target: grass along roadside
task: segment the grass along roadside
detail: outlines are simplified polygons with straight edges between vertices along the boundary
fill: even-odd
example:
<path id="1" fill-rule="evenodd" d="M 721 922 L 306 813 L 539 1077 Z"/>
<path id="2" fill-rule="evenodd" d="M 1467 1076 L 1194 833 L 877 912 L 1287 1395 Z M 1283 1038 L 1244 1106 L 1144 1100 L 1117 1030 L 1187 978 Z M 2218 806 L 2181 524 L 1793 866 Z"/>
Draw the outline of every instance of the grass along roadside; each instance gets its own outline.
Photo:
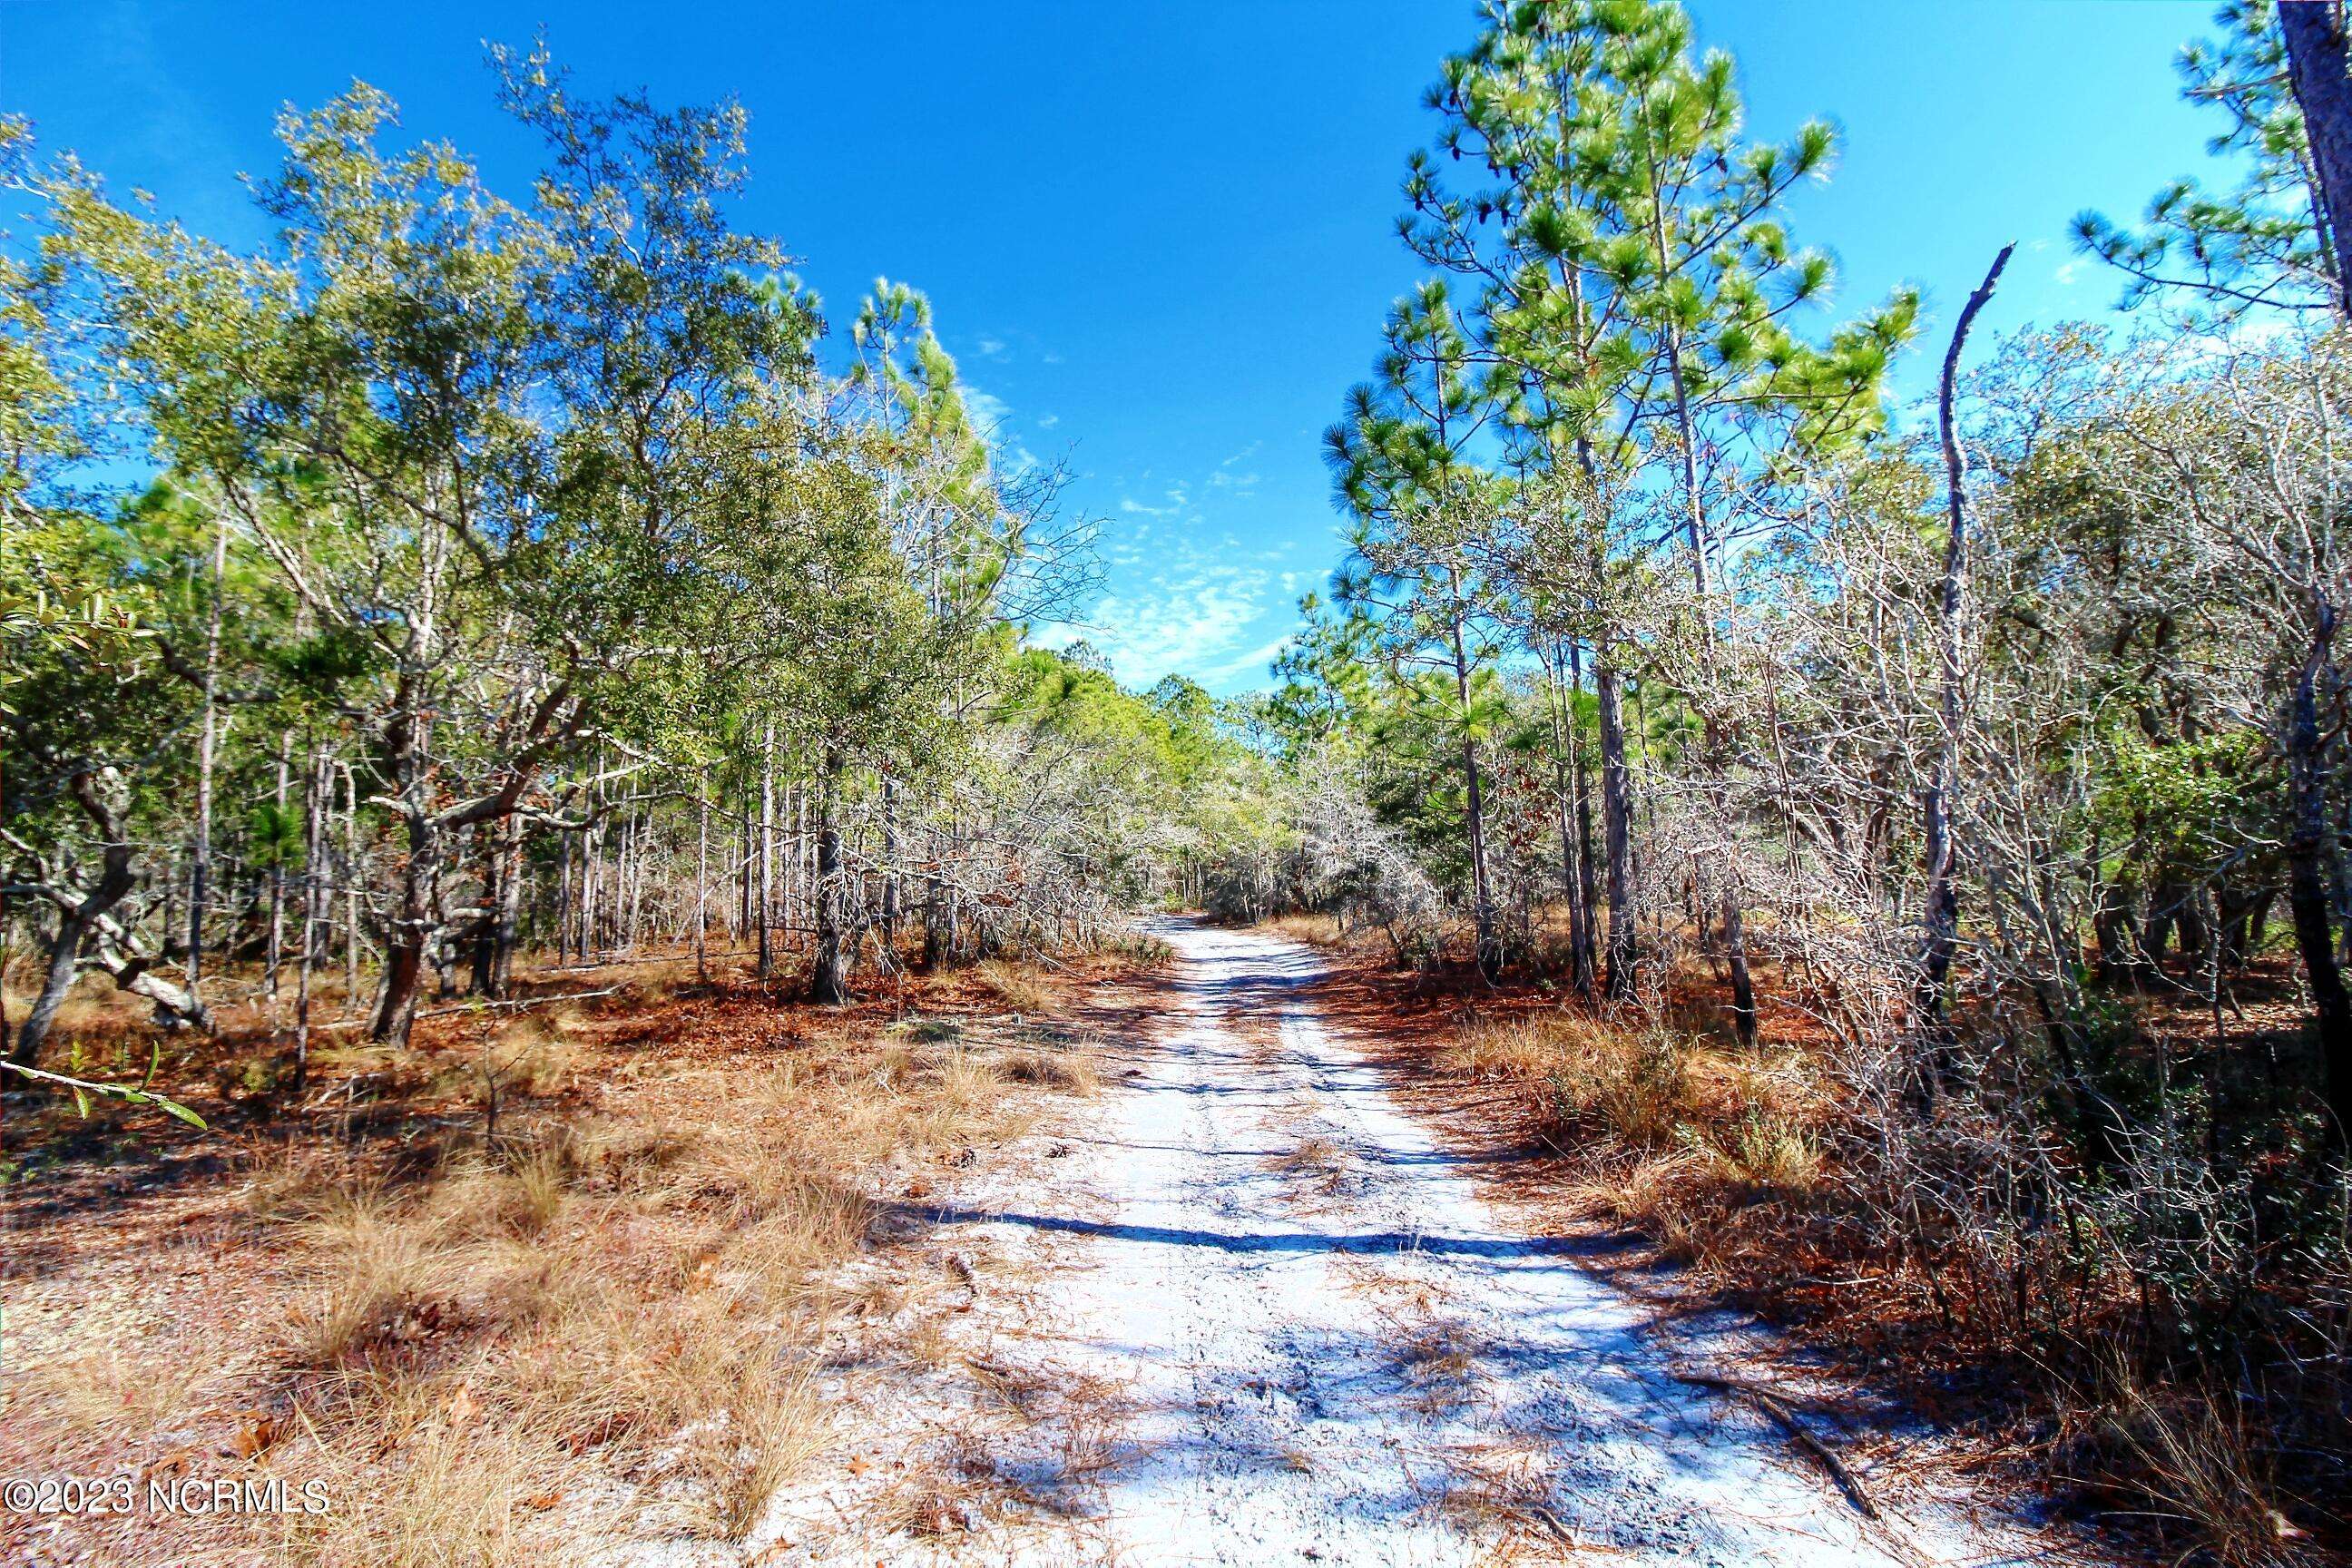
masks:
<path id="1" fill-rule="evenodd" d="M 2103 1180 L 2057 1150 L 2021 1144 L 2023 1120 L 2000 1115 L 2003 1081 L 1948 1098 L 1927 1122 L 1865 1092 L 1871 1078 L 1799 1015 L 1769 1012 L 1759 1042 L 1744 1047 L 1713 1026 L 1705 971 L 1679 973 L 1658 1006 L 1590 1011 L 1541 986 L 1483 987 L 1459 963 L 1401 973 L 1374 932 L 1340 935 L 1324 917 L 1294 917 L 1265 928 L 1334 953 L 1325 1005 L 1370 1041 L 1397 1041 L 1399 1065 L 1459 1129 L 1508 1157 L 1482 1168 L 1539 1224 L 1595 1219 L 1643 1235 L 1699 1294 L 1731 1300 L 1796 1330 L 1796 1342 L 1936 1421 L 1952 1438 L 1949 1460 L 2051 1488 L 2128 1552 L 2143 1546 L 2154 1559 L 2267 1564 L 2326 1560 L 2350 1531 L 2333 1475 L 2344 1448 L 2342 1355 L 2326 1339 L 2347 1289 L 2341 1237 L 2287 1228 L 2273 1191 L 2270 1248 L 2257 1257 L 2231 1206 L 2247 1194 L 2168 1188 L 2147 1169 Z M 2166 1017 L 2145 1019 L 2142 1037 L 2161 1043 Z"/>
<path id="2" fill-rule="evenodd" d="M 1985 1210 L 1956 1203 L 1935 1224 L 1941 1246 L 1907 1246 L 1889 1218 L 1915 1199 L 1819 1064 L 1798 1051 L 1754 1056 L 1634 1016 L 1617 1022 L 1565 1014 L 1468 1022 L 1439 1059 L 1454 1076 L 1509 1089 L 1517 1116 L 1568 1169 L 1571 1201 L 1640 1228 L 1712 1286 L 1805 1328 L 1941 1415 L 1978 1423 L 1980 1435 L 2037 1455 L 2052 1481 L 2113 1521 L 2148 1527 L 2176 1542 L 2195 1541 L 2218 1562 L 2252 1564 L 2294 1561 L 2305 1540 L 2277 1464 L 2234 1390 L 2208 1384 L 2145 1339 L 2122 1263 L 2084 1224 L 2087 1256 L 2066 1238 L 1969 1227 Z M 2001 1268 L 2071 1277 L 2080 1299 L 2073 1324 L 2056 1322 L 2033 1306 L 1986 1301 L 1981 1287 Z"/>
<path id="3" fill-rule="evenodd" d="M 334 1506 L 320 1515 L 92 1521 L 0 1521 L 12 1551 L 40 1542 L 45 1561 L 292 1561 L 359 1565 L 546 1563 L 568 1542 L 740 1542 L 780 1485 L 845 1438 L 824 1392 L 828 1373 L 856 1360 L 914 1354 L 969 1286 L 971 1265 L 931 1246 L 904 1203 L 943 1189 L 1095 1080 L 1081 991 L 1125 965 L 1105 958 L 1061 973 L 1001 964 L 839 1015 L 781 1008 L 749 985 L 690 986 L 677 974 L 639 976 L 615 995 L 440 1028 L 405 1053 L 353 1046 L 319 1052 L 300 1100 L 212 1106 L 228 1130 L 204 1153 L 179 1141 L 142 1150 L 131 1131 L 11 1110 L 10 1140 L 33 1172 L 5 1194 L 13 1247 L 3 1461 L 10 1473 L 269 1476 L 322 1483 Z M 45 1140 L 114 1141 L 108 1170 L 38 1160 Z M 209 1181 L 171 1162 L 222 1160 Z"/>

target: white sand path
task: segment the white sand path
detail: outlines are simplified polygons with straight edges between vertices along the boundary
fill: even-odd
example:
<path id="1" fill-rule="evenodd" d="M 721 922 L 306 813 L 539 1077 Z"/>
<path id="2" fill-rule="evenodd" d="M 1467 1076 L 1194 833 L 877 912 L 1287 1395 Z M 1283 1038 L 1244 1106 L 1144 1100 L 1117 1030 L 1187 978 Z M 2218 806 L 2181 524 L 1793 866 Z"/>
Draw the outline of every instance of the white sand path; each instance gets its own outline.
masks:
<path id="1" fill-rule="evenodd" d="M 1024 1184 L 943 1217 L 1034 1249 L 1050 1271 L 1045 1356 L 1056 1366 L 1126 1386 L 1131 1415 L 1079 1523 L 1045 1540 L 968 1542 L 954 1561 L 1137 1564 L 1433 1564 L 1559 1560 L 1586 1552 L 1640 1562 L 1725 1564 L 1997 1563 L 2036 1557 L 2021 1536 L 1996 1540 L 1939 1508 L 1868 1522 L 1780 1433 L 1743 1407 L 1671 1376 L 1646 1310 L 1559 1245 L 1528 1239 L 1479 1197 L 1470 1171 L 1399 1109 L 1372 1066 L 1326 1031 L 1303 991 L 1320 962 L 1307 948 L 1171 919 L 1150 928 L 1176 949 L 1170 1012 L 1156 1040 L 1123 1042 L 1128 1075 L 1104 1090 L 1071 1157 L 1033 1168 Z M 1302 1144 L 1324 1160 L 1284 1170 Z"/>

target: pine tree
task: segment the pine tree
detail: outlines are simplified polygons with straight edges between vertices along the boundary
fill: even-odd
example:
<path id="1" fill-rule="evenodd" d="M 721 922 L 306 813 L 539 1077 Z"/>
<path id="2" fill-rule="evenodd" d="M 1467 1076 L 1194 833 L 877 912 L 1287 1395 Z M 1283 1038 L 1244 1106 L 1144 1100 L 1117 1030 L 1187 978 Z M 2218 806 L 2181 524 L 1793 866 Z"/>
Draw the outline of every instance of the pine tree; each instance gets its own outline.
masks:
<path id="1" fill-rule="evenodd" d="M 2257 308 L 2332 312 L 2352 321 L 2352 281 L 2342 261 L 2346 226 L 2352 223 L 2352 75 L 2347 75 L 2345 10 L 2341 0 L 2225 0 L 2213 16 L 2221 37 L 2186 46 L 2178 60 L 2184 99 L 2218 110 L 2227 122 L 2208 142 L 2214 155 L 2239 158 L 2247 171 L 2233 191 L 2213 194 L 2191 178 L 2177 179 L 2154 196 L 2137 230 L 2123 228 L 2094 210 L 2074 220 L 2078 247 L 2126 273 L 2125 308 L 2175 291 L 2210 305 L 2227 317 Z"/>
<path id="2" fill-rule="evenodd" d="M 1487 593 L 1470 546 L 1501 505 L 1503 481 L 1470 458 L 1473 447 L 1497 412 L 1443 281 L 1432 280 L 1397 306 L 1391 317 L 1378 380 L 1352 392 L 1345 418 L 1326 434 L 1326 447 L 1339 499 L 1356 519 L 1349 543 L 1362 570 L 1338 578 L 1342 605 L 1380 610 L 1390 659 L 1420 708 L 1436 695 L 1420 675 L 1442 670 L 1452 748 L 1459 759 L 1478 965 L 1491 978 L 1501 963 L 1486 840 L 1480 747 L 1496 721 L 1488 675 L 1493 654 L 1478 625 L 1488 615 Z"/>
<path id="3" fill-rule="evenodd" d="M 1833 273 L 1827 257 L 1794 247 L 1779 215 L 1791 189 L 1829 169 L 1835 138 L 1825 122 L 1808 123 L 1787 144 L 1747 142 L 1732 59 L 1719 50 L 1694 58 L 1692 28 L 1681 7 L 1657 0 L 1491 5 L 1486 31 L 1469 52 L 1448 61 L 1431 102 L 1447 117 L 1438 153 L 1472 169 L 1474 187 L 1454 192 L 1436 157 L 1416 155 L 1404 187 L 1413 211 L 1400 226 L 1406 241 L 1433 265 L 1480 279 L 1479 333 L 1533 464 L 1572 460 L 1594 494 L 1610 479 L 1622 495 L 1643 493 L 1622 477 L 1654 466 L 1667 472 L 1698 634 L 1692 694 L 1706 716 L 1705 763 L 1727 832 L 1735 825 L 1728 781 L 1737 720 L 1716 691 L 1721 575 L 1738 537 L 1739 499 L 1796 456 L 1818 452 L 1878 426 L 1885 367 L 1913 327 L 1916 299 L 1906 291 L 1813 343 L 1798 337 L 1790 320 L 1827 295 Z M 1722 919 L 1738 1032 L 1752 1038 L 1755 1020 L 1735 855 L 1722 865 Z M 1603 685 L 1614 689 L 1612 661 L 1603 651 Z"/>

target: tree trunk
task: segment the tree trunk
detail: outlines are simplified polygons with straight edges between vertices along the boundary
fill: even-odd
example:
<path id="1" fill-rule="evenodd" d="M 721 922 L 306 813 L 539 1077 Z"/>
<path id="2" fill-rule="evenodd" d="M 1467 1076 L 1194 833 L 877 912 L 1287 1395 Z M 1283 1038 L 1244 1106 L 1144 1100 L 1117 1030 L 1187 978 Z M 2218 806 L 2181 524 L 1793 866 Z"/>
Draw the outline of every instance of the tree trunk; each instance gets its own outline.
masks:
<path id="1" fill-rule="evenodd" d="M 205 919 L 210 889 L 212 823 L 216 734 L 216 706 L 223 586 L 227 534 L 227 513 L 224 508 L 216 516 L 199 742 L 197 793 L 191 853 L 185 981 L 189 993 L 196 994 L 202 976 Z"/>
<path id="2" fill-rule="evenodd" d="M 948 890 L 945 885 L 947 847 L 935 829 L 931 838 L 932 862 L 923 911 L 923 942 L 921 965 L 926 973 L 935 971 L 946 958 L 950 935 Z"/>
<path id="3" fill-rule="evenodd" d="M 2322 248 L 2336 264 L 2332 303 L 2340 321 L 2352 322 L 2352 266 L 2346 265 L 2344 247 L 2347 232 L 2352 232 L 2352 58 L 2347 57 L 2347 18 L 2341 0 L 2282 0 L 2277 12 L 2286 47 L 2289 80 L 2304 120 L 2323 218 Z"/>
<path id="4" fill-rule="evenodd" d="M 2234 970 L 2244 963 L 2248 953 L 2252 897 L 2242 889 L 2224 882 L 2215 889 L 2216 922 L 2219 927 L 2221 961 L 2225 967 Z"/>
<path id="5" fill-rule="evenodd" d="M 772 924 L 774 864 L 773 841 L 774 795 L 774 726 L 772 721 L 766 726 L 762 754 L 758 885 L 755 916 L 757 930 L 757 973 L 763 982 L 773 974 Z"/>
<path id="6" fill-rule="evenodd" d="M 1570 709 L 1571 774 L 1577 819 L 1579 882 L 1575 901 L 1582 913 L 1581 943 L 1573 955 L 1574 978 L 1579 990 L 1589 998 L 1595 993 L 1598 977 L 1599 870 L 1596 860 L 1590 782 L 1583 754 L 1575 745 L 1574 712 Z M 1572 696 L 1582 691 L 1581 651 L 1573 641 L 1569 646 Z"/>
<path id="7" fill-rule="evenodd" d="M 345 862 L 342 871 L 346 884 L 345 973 L 346 986 L 345 1011 L 355 1013 L 358 1007 L 362 872 L 359 842 L 355 773 L 348 764 L 341 769 L 346 798 L 345 821 Z"/>
<path id="8" fill-rule="evenodd" d="M 112 911 L 138 885 L 135 854 L 126 826 L 127 791 L 110 770 L 101 774 L 80 773 L 68 780 L 68 793 L 96 830 L 102 845 L 100 876 L 79 900 L 55 893 L 59 922 L 38 996 L 10 1047 L 9 1059 L 23 1066 L 36 1066 L 66 994 L 72 985 L 84 946 L 96 937 L 99 962 L 120 988 L 148 998 L 166 1023 L 208 1027 L 211 1020 L 196 992 L 171 985 L 154 973 L 155 956 L 136 952 L 130 932 L 112 920 Z"/>
<path id="9" fill-rule="evenodd" d="M 1938 603 L 1939 701 L 1940 737 L 1936 772 L 1923 800 L 1923 826 L 1927 879 L 1916 1006 L 1931 1041 L 1933 1077 L 1948 1078 L 1953 1066 L 1946 1014 L 1948 975 L 1957 948 L 1958 904 L 1951 826 L 1958 798 L 1963 733 L 1961 664 L 1967 568 L 1967 507 L 1964 464 L 1954 414 L 1959 362 L 1973 320 L 1990 298 L 2015 247 L 2005 244 L 1960 312 L 1940 372 L 1938 421 L 1948 493 L 1946 549 Z"/>
<path id="10" fill-rule="evenodd" d="M 628 821 L 625 883 L 626 893 L 626 914 L 623 943 L 624 951 L 634 952 L 640 946 L 646 884 L 647 879 L 648 840 L 651 825 L 650 808 L 632 814 Z"/>
<path id="11" fill-rule="evenodd" d="M 398 794 L 408 848 L 386 924 L 383 974 L 370 1035 L 377 1042 L 406 1047 L 413 1026 L 428 946 L 437 935 L 443 837 L 433 816 L 425 752 L 429 741 L 418 690 L 404 677 L 394 717 L 385 728 L 383 751 Z"/>
<path id="12" fill-rule="evenodd" d="M 502 842 L 499 872 L 499 893 L 493 961 L 493 994 L 502 999 L 511 995 L 512 968 L 520 933 L 525 880 L 522 862 L 527 826 L 521 818 L 510 816 L 502 820 L 499 831 Z"/>
<path id="13" fill-rule="evenodd" d="M 819 789 L 815 904 L 815 945 L 808 996 L 813 1003 L 835 1005 L 849 1000 L 843 901 L 843 844 L 837 820 L 837 795 L 843 764 L 838 751 L 826 752 Z"/>
<path id="14" fill-rule="evenodd" d="M 1711 710 L 1703 717 L 1703 767 L 1707 776 L 1717 828 L 1727 837 L 1721 899 L 1722 933 L 1733 991 L 1732 1012 L 1737 1037 L 1744 1044 L 1752 1044 L 1756 1032 L 1756 1005 L 1747 954 L 1723 726 Z M 1679 331 L 1667 334 L 1669 373 L 1673 384 L 1685 495 L 1685 518 L 1696 597 L 1701 620 L 1700 654 L 1705 668 L 1713 671 L 1715 641 L 1695 426 L 1680 351 Z"/>
<path id="15" fill-rule="evenodd" d="M 1606 893 L 1609 915 L 1604 989 L 1612 999 L 1633 994 L 1636 952 L 1636 931 L 1633 910 L 1630 870 L 1632 798 L 1618 671 L 1604 659 L 1596 659 L 1595 684 L 1600 713 Z"/>
<path id="16" fill-rule="evenodd" d="M 2143 988 L 2149 975 L 2139 944 L 2136 896 L 2132 889 L 2119 882 L 2103 885 L 2092 921 L 2097 956 L 2095 974 L 2102 984 Z"/>
<path id="17" fill-rule="evenodd" d="M 698 855 L 695 889 L 694 947 L 698 983 L 707 983 L 708 975 L 706 945 L 709 831 L 709 799 L 706 774 L 698 774 L 697 795 L 698 818 Z"/>
<path id="18" fill-rule="evenodd" d="M 1498 974 L 1500 956 L 1496 939 L 1494 906 L 1486 843 L 1482 783 L 1471 722 L 1470 672 L 1461 616 L 1457 613 L 1450 622 L 1451 647 L 1458 703 L 1457 720 L 1462 727 L 1461 754 L 1465 784 L 1465 821 L 1471 854 L 1475 960 L 1480 973 L 1491 981 Z M 1449 584 L 1458 605 L 1460 591 L 1459 570 L 1448 567 Z"/>
<path id="19" fill-rule="evenodd" d="M 739 942 L 752 928 L 752 906 L 755 857 L 753 853 L 748 798 L 744 809 L 736 815 L 736 872 L 733 878 L 736 910 L 734 940 Z"/>
<path id="20" fill-rule="evenodd" d="M 2352 1130 L 2352 996 L 2347 996 L 2331 929 L 2330 895 L 2340 858 L 2328 807 L 2328 771 L 2318 722 L 2317 686 L 2327 667 L 2336 614 L 2324 600 L 2317 606 L 2312 646 L 2293 691 L 2284 745 L 2290 777 L 2293 816 L 2286 847 L 2289 898 L 2294 930 L 2315 1008 L 2315 1036 L 2322 1059 L 2332 1144 L 2341 1150 Z"/>
<path id="21" fill-rule="evenodd" d="M 60 910 L 58 928 L 51 942 L 42 986 L 16 1037 L 9 1060 L 22 1066 L 37 1066 L 59 1009 L 77 974 L 79 952 L 91 923 L 89 918 L 78 910 Z M 129 890 L 127 879 L 121 891 Z"/>
<path id="22" fill-rule="evenodd" d="M 310 1032 L 311 978 L 320 901 L 320 880 L 317 872 L 325 843 L 322 811 L 332 784 L 325 749 L 314 747 L 305 791 L 305 858 L 300 888 L 299 946 L 297 968 L 295 1089 L 299 1094 L 306 1085 Z"/>
<path id="23" fill-rule="evenodd" d="M 496 961 L 498 910 L 500 902 L 499 876 L 500 852 L 495 827 L 486 825 L 478 830 L 480 847 L 480 892 L 477 902 L 471 941 L 469 991 L 477 996 L 492 997 L 496 995 Z"/>
<path id="24" fill-rule="evenodd" d="M 412 833 L 410 854 L 402 873 L 385 942 L 383 971 L 370 1034 L 375 1041 L 405 1047 L 413 1028 L 420 987 L 427 958 L 426 948 L 436 923 L 432 916 L 438 873 L 430 847 L 419 840 L 426 837 Z"/>
<path id="25" fill-rule="evenodd" d="M 572 936 L 574 919 L 574 864 L 577 853 L 577 834 L 567 831 L 562 840 L 559 851 L 556 925 L 559 966 L 572 962 Z"/>
<path id="26" fill-rule="evenodd" d="M 606 829 L 601 819 L 593 819 L 583 829 L 580 843 L 580 873 L 579 877 L 580 921 L 575 959 L 585 963 L 601 952 L 598 900 L 602 842 Z M 592 813 L 600 809 L 600 802 L 591 801 Z"/>
<path id="27" fill-rule="evenodd" d="M 1573 696 L 1581 678 L 1563 694 L 1562 679 L 1574 667 L 1573 645 L 1563 642 L 1546 667 L 1554 738 L 1555 792 L 1560 839 L 1560 871 L 1563 895 L 1569 905 L 1571 984 L 1579 993 L 1589 997 L 1593 991 L 1591 873 L 1584 858 L 1589 852 L 1589 828 L 1580 841 L 1576 821 L 1582 805 L 1582 764 L 1576 740 Z"/>
<path id="28" fill-rule="evenodd" d="M 272 825 L 273 839 L 268 892 L 268 918 L 265 956 L 265 995 L 273 1004 L 278 999 L 283 947 L 283 921 L 286 884 L 285 868 L 282 863 L 284 813 L 287 804 L 289 767 L 287 741 L 281 740 L 276 763 L 275 809 L 277 814 Z"/>
<path id="29" fill-rule="evenodd" d="M 800 917 L 794 934 L 813 924 L 814 915 L 815 880 L 814 858 L 815 850 L 809 826 L 809 789 L 803 786 L 793 793 L 791 813 L 793 826 L 790 837 L 793 867 L 792 880 L 797 891 Z"/>
<path id="30" fill-rule="evenodd" d="M 901 884 L 898 862 L 899 848 L 896 780 L 886 773 L 882 781 L 884 870 L 880 903 L 880 939 L 885 963 L 892 971 L 898 967 L 897 939 L 901 911 Z"/>
<path id="31" fill-rule="evenodd" d="M 520 909 L 522 824 L 510 816 L 483 826 L 482 889 L 474 937 L 472 990 L 476 994 L 496 999 L 507 998 Z"/>

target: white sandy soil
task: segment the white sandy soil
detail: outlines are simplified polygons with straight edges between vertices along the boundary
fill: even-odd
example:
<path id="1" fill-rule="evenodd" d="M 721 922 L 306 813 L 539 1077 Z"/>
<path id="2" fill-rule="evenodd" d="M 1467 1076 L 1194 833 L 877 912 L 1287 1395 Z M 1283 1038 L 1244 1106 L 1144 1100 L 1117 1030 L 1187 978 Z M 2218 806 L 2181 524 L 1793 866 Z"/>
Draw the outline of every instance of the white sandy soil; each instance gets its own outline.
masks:
<path id="1" fill-rule="evenodd" d="M 943 1214 L 949 1245 L 1025 1260 L 1038 1280 L 1020 1322 L 993 1325 L 990 1365 L 1016 1362 L 1117 1415 L 1075 1463 L 1066 1420 L 1054 1447 L 1007 1438 L 985 1464 L 1049 1509 L 951 1531 L 850 1541 L 818 1525 L 852 1518 L 863 1486 L 787 1497 L 761 1533 L 777 1562 L 808 1561 L 786 1543 L 828 1533 L 843 1562 L 1060 1564 L 1445 1564 L 1601 1557 L 1645 1563 L 1814 1565 L 2021 1563 L 2053 1555 L 2028 1533 L 1906 1492 L 1880 1497 L 1886 1519 L 1871 1522 L 1768 1420 L 1666 1370 L 1738 1356 L 1743 1334 L 1655 1333 L 1654 1313 L 1579 1260 L 1574 1245 L 1531 1239 L 1479 1196 L 1473 1171 L 1398 1107 L 1378 1069 L 1322 1026 L 1303 990 L 1320 962 L 1307 948 L 1171 919 L 1150 928 L 1178 951 L 1158 1037 L 1116 1043 L 1112 1080 L 1052 1152 L 991 1179 Z"/>

